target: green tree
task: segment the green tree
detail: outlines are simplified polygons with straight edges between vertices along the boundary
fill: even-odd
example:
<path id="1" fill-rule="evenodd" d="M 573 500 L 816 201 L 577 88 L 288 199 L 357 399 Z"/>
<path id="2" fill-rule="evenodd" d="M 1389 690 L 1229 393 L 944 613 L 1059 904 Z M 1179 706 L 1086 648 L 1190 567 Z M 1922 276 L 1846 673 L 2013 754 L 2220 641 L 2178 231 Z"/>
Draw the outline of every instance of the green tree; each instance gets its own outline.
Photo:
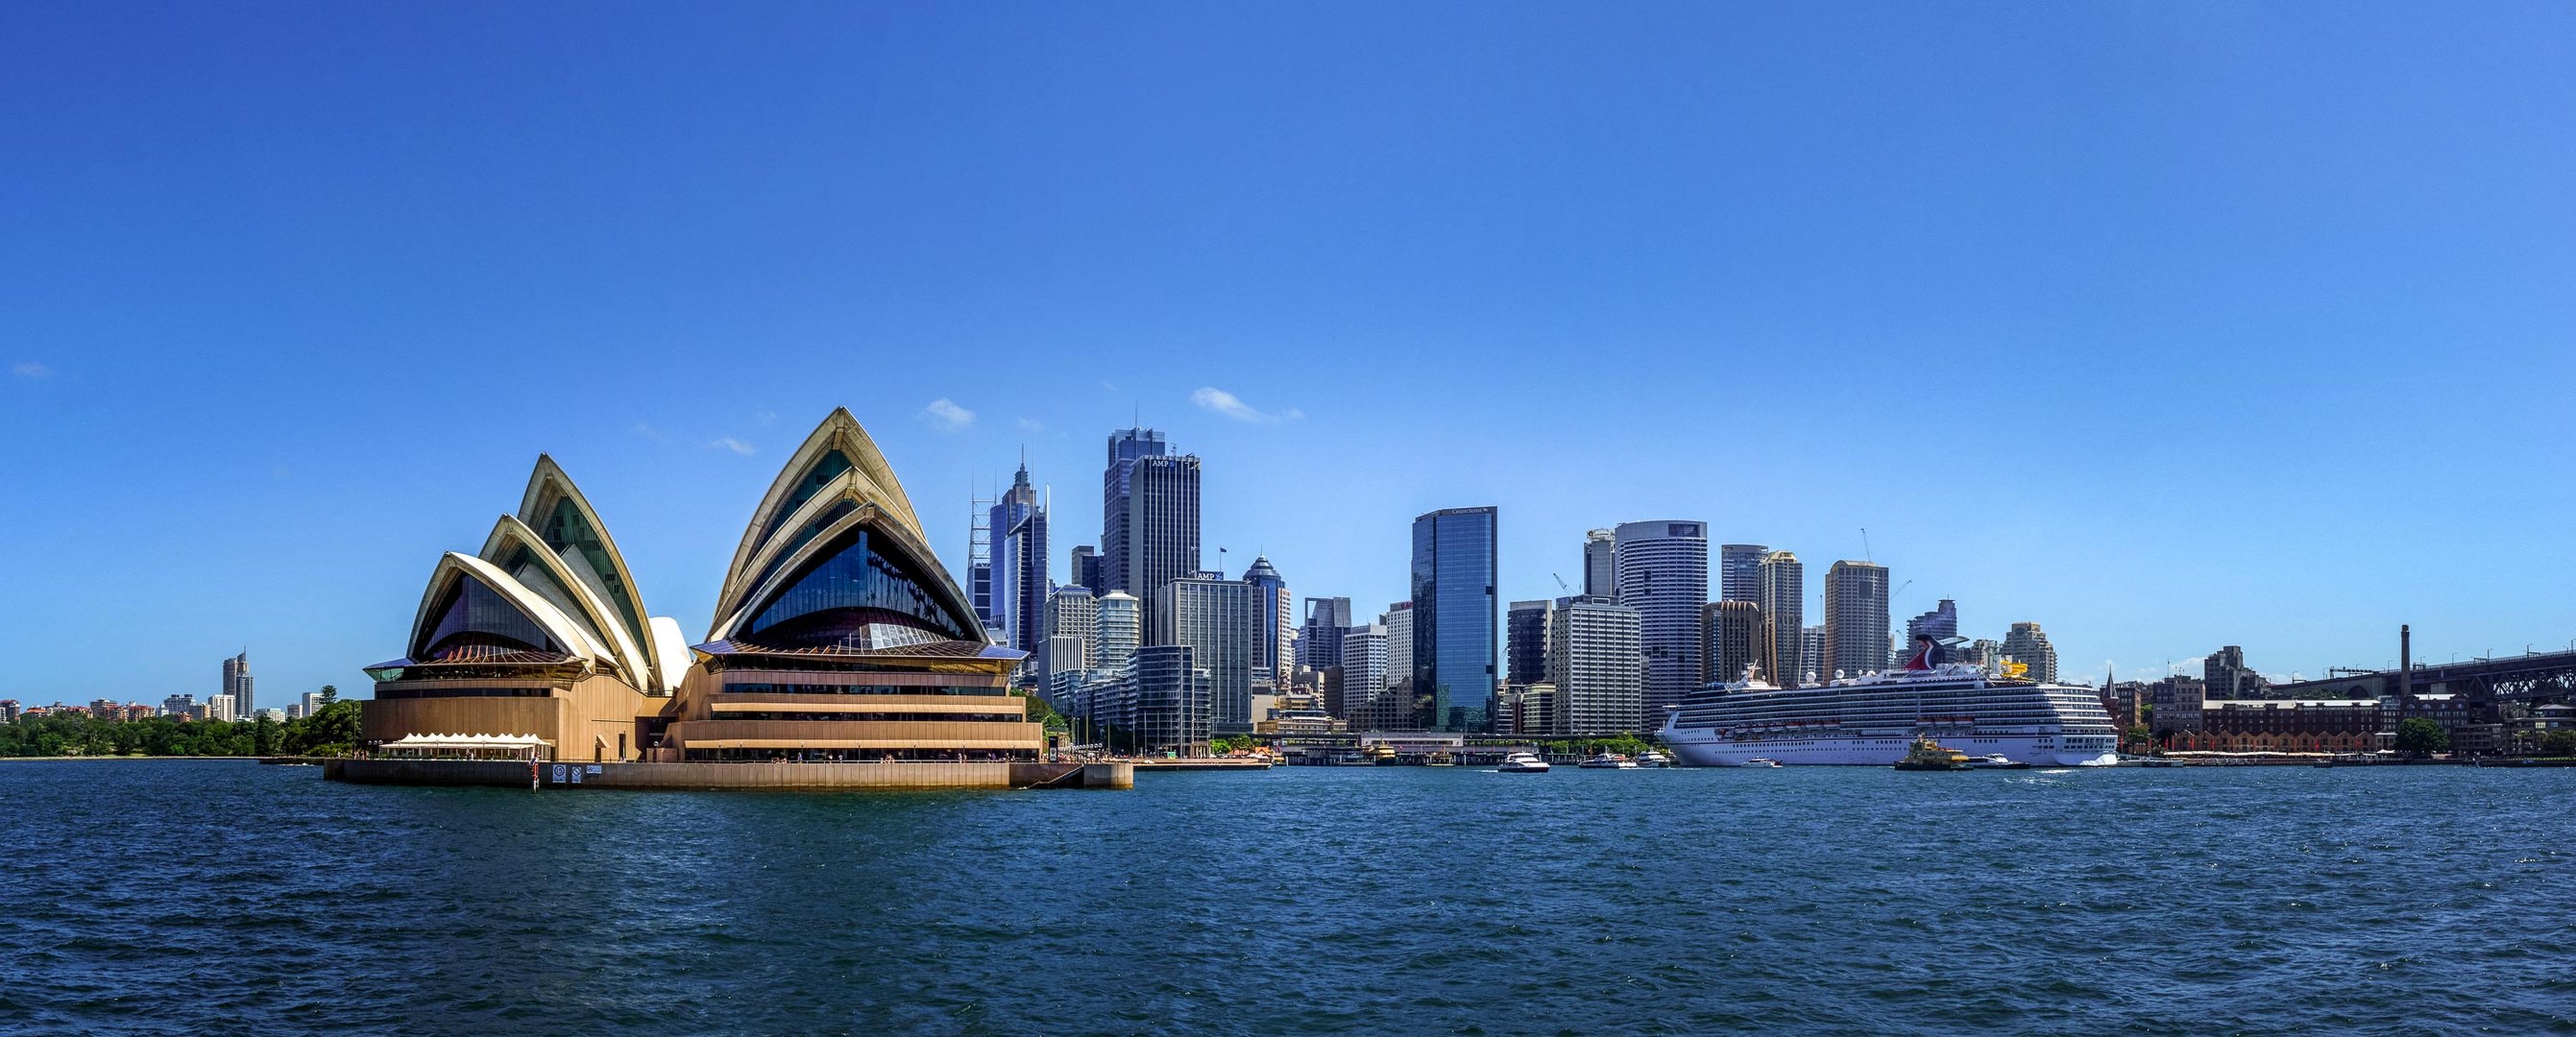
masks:
<path id="1" fill-rule="evenodd" d="M 2153 742 L 2153 733 L 2146 725 L 2136 725 L 2129 728 L 2126 733 L 2126 739 L 2131 748 L 2148 745 Z"/>
<path id="2" fill-rule="evenodd" d="M 2561 729 L 2542 732 L 2538 741 L 2539 749 L 2543 755 L 2563 757 L 2576 756 L 2576 730 Z"/>
<path id="3" fill-rule="evenodd" d="M 252 747 L 254 755 L 267 756 L 276 755 L 279 751 L 282 741 L 281 725 L 267 713 L 262 713 L 254 721 L 252 736 Z"/>
<path id="4" fill-rule="evenodd" d="M 2399 754 L 2421 758 L 2446 751 L 2449 747 L 2449 735 L 2430 719 L 2418 717 L 2403 720 L 2396 729 L 2394 747 Z"/>

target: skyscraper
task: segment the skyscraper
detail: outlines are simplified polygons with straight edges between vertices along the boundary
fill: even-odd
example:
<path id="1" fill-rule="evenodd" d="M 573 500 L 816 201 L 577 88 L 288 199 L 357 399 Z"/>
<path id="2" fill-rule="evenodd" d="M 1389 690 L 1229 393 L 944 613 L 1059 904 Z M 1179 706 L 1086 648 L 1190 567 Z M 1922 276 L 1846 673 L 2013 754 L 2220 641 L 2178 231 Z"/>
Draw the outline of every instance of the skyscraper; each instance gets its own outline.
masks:
<path id="1" fill-rule="evenodd" d="M 1523 685 L 1549 681 L 1549 640 L 1554 602 L 1543 599 L 1511 602 L 1506 616 L 1506 683 Z"/>
<path id="2" fill-rule="evenodd" d="M 1412 602 L 1393 603 L 1378 619 L 1378 624 L 1386 628 L 1388 635 L 1389 666 L 1386 679 L 1389 685 L 1411 681 L 1413 674 L 1415 615 Z"/>
<path id="3" fill-rule="evenodd" d="M 1132 703 L 1134 740 L 1138 747 L 1149 751 L 1170 750 L 1186 756 L 1205 755 L 1212 731 L 1213 693 L 1211 675 L 1196 664 L 1193 652 L 1187 645 L 1163 645 L 1138 648 L 1120 675 L 1121 696 Z"/>
<path id="4" fill-rule="evenodd" d="M 1917 636 L 1931 636 L 1938 641 L 1957 638 L 1959 629 L 1957 610 L 1954 600 L 1943 598 L 1935 608 L 1908 620 L 1904 642 L 1909 652 Z"/>
<path id="5" fill-rule="evenodd" d="M 1006 646 L 1038 654 L 1045 648 L 1044 608 L 1050 588 L 1047 510 L 1022 465 L 1015 474 L 1013 484 L 990 509 L 989 526 L 992 537 L 992 606 L 995 628 L 990 632 Z"/>
<path id="6" fill-rule="evenodd" d="M 1347 597 L 1307 597 L 1305 601 L 1305 619 L 1296 644 L 1298 662 L 1319 671 L 1340 665 L 1342 632 L 1354 624 L 1351 599 Z"/>
<path id="7" fill-rule="evenodd" d="M 1761 599 L 1761 567 L 1763 558 L 1770 552 L 1766 546 L 1746 544 L 1726 544 L 1720 548 L 1720 600 L 1752 602 L 1758 604 Z"/>
<path id="8" fill-rule="evenodd" d="M 1102 561 L 1096 548 L 1090 545 L 1081 545 L 1073 548 L 1070 554 L 1068 577 L 1072 584 L 1091 589 L 1095 595 L 1105 593 L 1108 588 L 1102 585 Z"/>
<path id="9" fill-rule="evenodd" d="M 1791 551 L 1775 551 L 1764 555 L 1759 567 L 1760 583 L 1757 603 L 1764 619 L 1772 628 L 1771 644 L 1766 648 L 1763 669 L 1765 678 L 1782 687 L 1799 686 L 1807 667 L 1804 649 L 1803 604 L 1803 566 Z"/>
<path id="10" fill-rule="evenodd" d="M 1888 570 L 1869 561 L 1838 560 L 1829 568 L 1825 589 L 1825 639 L 1823 661 L 1817 666 L 1821 677 L 1856 676 L 1886 670 L 1889 650 L 1889 593 Z"/>
<path id="11" fill-rule="evenodd" d="M 1108 463 L 1105 470 L 1102 556 L 1103 578 L 1111 588 L 1138 596 L 1150 615 L 1165 584 L 1200 571 L 1200 460 L 1192 455 L 1171 455 L 1160 431 L 1136 428 L 1113 433 L 1108 442 Z"/>
<path id="12" fill-rule="evenodd" d="M 1419 516 L 1414 522 L 1411 583 L 1413 610 L 1413 676 L 1416 701 L 1425 704 L 1418 721 L 1425 730 L 1476 731 L 1487 725 L 1494 699 L 1499 641 L 1496 589 L 1498 559 L 1497 510 L 1491 506 L 1440 510 Z"/>
<path id="13" fill-rule="evenodd" d="M 1582 588 L 1582 595 L 1610 599 L 1616 596 L 1616 556 L 1615 533 L 1610 529 L 1595 529 L 1588 532 L 1585 543 Z"/>
<path id="14" fill-rule="evenodd" d="M 1555 733 L 1580 737 L 1640 730 L 1645 668 L 1641 644 L 1641 616 L 1637 610 L 1604 598 L 1585 595 L 1558 599 L 1554 607 L 1550 680 L 1562 705 Z"/>
<path id="15" fill-rule="evenodd" d="M 1327 704 L 1328 714 L 1347 720 L 1359 721 L 1371 704 L 1387 693 L 1389 659 L 1389 633 L 1382 624 L 1349 627 L 1339 635 L 1340 656 L 1336 663 L 1341 673 L 1337 694 Z M 1362 724 L 1354 722 L 1353 730 L 1362 729 Z M 1327 684 L 1328 692 L 1337 685 Z"/>
<path id="16" fill-rule="evenodd" d="M 2027 676 L 2043 683 L 2054 683 L 2057 678 L 2057 655 L 2038 622 L 2014 622 L 2001 646 L 2002 654 L 2009 660 L 2020 663 L 2027 667 Z"/>
<path id="17" fill-rule="evenodd" d="M 1767 641 L 1768 631 L 1758 605 L 1750 601 L 1723 600 L 1702 606 L 1702 682 L 1730 682 L 1744 680 L 1747 666 L 1758 666 L 1762 658 L 1761 646 Z"/>
<path id="18" fill-rule="evenodd" d="M 1272 688 L 1284 686 L 1295 664 L 1294 651 L 1296 632 L 1293 622 L 1293 603 L 1283 578 L 1265 556 L 1258 556 L 1243 576 L 1243 582 L 1256 586 L 1257 603 L 1268 607 L 1269 618 L 1256 633 L 1253 661 L 1256 685 Z"/>
<path id="19" fill-rule="evenodd" d="M 1101 669 L 1113 669 L 1125 665 L 1134 652 L 1143 644 L 1141 600 L 1124 592 L 1112 591 L 1099 597 L 1097 605 L 1097 641 L 1093 656 L 1094 667 Z"/>
<path id="20" fill-rule="evenodd" d="M 1813 624 L 1803 628 L 1801 639 L 1802 680 L 1810 675 L 1819 683 L 1831 677 L 1830 672 L 1818 670 L 1819 663 L 1827 659 L 1825 652 L 1825 629 L 1823 624 Z"/>
<path id="21" fill-rule="evenodd" d="M 1705 524 L 1692 521 L 1661 520 L 1623 523 L 1615 529 L 1617 603 L 1637 610 L 1641 619 L 1641 644 L 1646 666 L 1642 706 L 1636 730 L 1648 730 L 1659 725 L 1666 707 L 1674 706 L 1701 681 L 1700 612 L 1709 599 L 1709 572 Z"/>
<path id="22" fill-rule="evenodd" d="M 1184 578 L 1171 581 L 1153 603 L 1149 637 L 1154 644 L 1189 646 L 1195 666 L 1209 675 L 1213 725 L 1220 734 L 1244 733 L 1251 729 L 1251 696 L 1256 683 L 1257 643 L 1264 626 L 1276 623 L 1275 603 L 1263 600 L 1266 591 L 1256 584 L 1213 578 Z M 1264 688 L 1276 683 L 1262 682 Z"/>
<path id="23" fill-rule="evenodd" d="M 240 716 L 250 716 L 254 714 L 253 677 L 250 671 L 246 650 L 234 657 L 223 661 L 222 672 L 221 695 L 231 696 L 233 713 Z"/>
<path id="24" fill-rule="evenodd" d="M 1048 598 L 1045 628 L 1048 640 L 1042 665 L 1048 674 L 1073 669 L 1088 669 L 1095 665 L 1099 628 L 1099 602 L 1090 589 L 1080 585 L 1058 587 Z M 1060 647 L 1054 639 L 1063 637 L 1073 638 L 1077 653 L 1072 658 L 1057 658 L 1056 653 Z"/>

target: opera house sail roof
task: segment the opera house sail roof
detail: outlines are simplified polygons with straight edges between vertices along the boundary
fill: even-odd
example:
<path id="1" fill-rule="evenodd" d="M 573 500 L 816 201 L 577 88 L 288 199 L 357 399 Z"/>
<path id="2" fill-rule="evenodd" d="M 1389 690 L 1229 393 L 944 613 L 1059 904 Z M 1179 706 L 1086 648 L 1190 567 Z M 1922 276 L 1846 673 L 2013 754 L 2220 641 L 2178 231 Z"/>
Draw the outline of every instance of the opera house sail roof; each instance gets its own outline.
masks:
<path id="1" fill-rule="evenodd" d="M 931 551 L 915 510 L 875 443 L 846 410 L 834 410 L 793 454 L 760 502 L 734 550 L 705 641 L 690 647 L 673 620 L 648 613 L 633 574 L 590 501 L 550 457 L 540 456 L 515 513 L 498 518 L 477 553 L 442 555 L 424 588 L 403 657 L 367 668 L 379 683 L 361 724 L 371 741 L 492 731 L 534 732 L 566 760 L 1032 760 L 1044 738 L 1007 682 L 1026 654 L 992 644 L 960 588 Z"/>

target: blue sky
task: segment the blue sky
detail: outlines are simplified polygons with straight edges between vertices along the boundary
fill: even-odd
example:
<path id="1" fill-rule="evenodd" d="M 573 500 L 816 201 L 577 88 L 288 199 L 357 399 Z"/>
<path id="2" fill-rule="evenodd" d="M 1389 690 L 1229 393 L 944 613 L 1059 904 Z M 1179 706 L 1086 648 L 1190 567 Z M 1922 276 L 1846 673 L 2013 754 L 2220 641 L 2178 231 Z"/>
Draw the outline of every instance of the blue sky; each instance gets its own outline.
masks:
<path id="1" fill-rule="evenodd" d="M 1282 5 L 18 5 L 0 9 L 0 437 L 0 624 L 14 648 L 0 696 L 40 701 L 212 692 L 219 658 L 247 645 L 271 704 L 395 654 L 438 553 L 473 549 L 549 450 L 602 509 L 654 609 L 699 634 L 740 527 L 789 450 L 834 405 L 848 405 L 880 440 L 952 565 L 962 556 L 969 493 L 1027 459 L 1054 497 L 1061 547 L 1094 539 L 1103 436 L 1135 413 L 1205 459 L 1208 563 L 1268 552 L 1299 594 L 1349 594 L 1370 610 L 1402 597 L 1410 518 L 1438 506 L 1500 505 L 1505 598 L 1552 596 L 1592 526 L 1676 516 L 1825 565 L 1870 549 L 1894 570 L 1900 616 L 1954 597 L 1972 634 L 2044 622 L 2070 674 L 2140 673 L 2235 642 L 2271 673 L 2383 663 L 2404 621 L 2432 659 L 2576 639 L 2570 471 L 2576 360 L 2576 12 L 2557 4 L 1308 4 Z M 1231 416 L 1193 401 L 1210 388 L 1251 409 Z"/>

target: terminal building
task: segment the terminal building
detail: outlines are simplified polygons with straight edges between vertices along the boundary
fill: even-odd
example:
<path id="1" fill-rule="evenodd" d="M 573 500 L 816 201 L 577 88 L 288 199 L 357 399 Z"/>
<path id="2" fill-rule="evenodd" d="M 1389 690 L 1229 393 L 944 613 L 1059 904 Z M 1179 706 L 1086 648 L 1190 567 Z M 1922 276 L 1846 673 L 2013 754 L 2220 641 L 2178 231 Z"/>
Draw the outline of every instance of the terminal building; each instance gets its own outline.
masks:
<path id="1" fill-rule="evenodd" d="M 412 735 L 534 735 L 556 761 L 1024 761 L 1038 758 L 1044 734 L 1006 684 L 1027 653 L 993 644 L 964 595 L 928 547 L 919 520 L 885 459 L 847 410 L 835 410 L 795 453 L 756 508 L 730 563 L 706 640 L 691 647 L 672 619 L 649 616 L 634 580 L 597 514 L 552 459 L 541 457 L 517 514 L 502 516 L 478 554 L 445 554 L 430 577 L 403 657 L 368 668 L 376 697 L 362 709 L 362 738 L 385 743 Z"/>

